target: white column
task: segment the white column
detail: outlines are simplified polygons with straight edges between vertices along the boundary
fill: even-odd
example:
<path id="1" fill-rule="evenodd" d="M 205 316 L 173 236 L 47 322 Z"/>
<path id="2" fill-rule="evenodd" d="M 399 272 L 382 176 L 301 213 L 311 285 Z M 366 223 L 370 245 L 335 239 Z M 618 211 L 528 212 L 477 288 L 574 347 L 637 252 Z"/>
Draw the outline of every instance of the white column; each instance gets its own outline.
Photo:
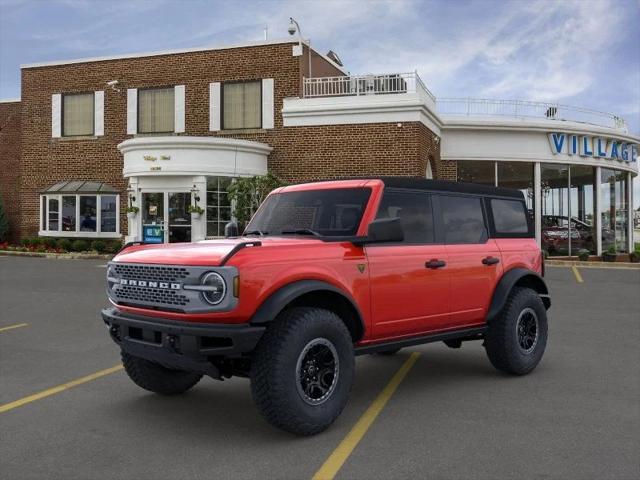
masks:
<path id="1" fill-rule="evenodd" d="M 194 242 L 203 240 L 206 238 L 206 206 L 207 192 L 206 194 L 207 181 L 206 176 L 193 176 L 193 185 L 197 191 L 196 195 L 200 197 L 199 206 L 205 210 L 205 212 L 201 215 L 199 219 L 194 219 L 192 216 L 191 235 L 191 241 Z"/>
<path id="2" fill-rule="evenodd" d="M 541 216 L 542 206 L 541 183 L 541 171 L 540 162 L 534 162 L 534 212 L 535 234 L 536 240 L 540 248 L 541 246 Z"/>
<path id="3" fill-rule="evenodd" d="M 631 173 L 627 171 L 627 188 L 628 192 L 627 196 L 628 208 L 627 206 L 628 226 L 628 252 L 630 253 L 634 251 L 634 233 L 633 222 L 634 218 L 633 199 L 633 178 Z"/>
<path id="4" fill-rule="evenodd" d="M 595 216 L 594 223 L 596 230 L 596 254 L 600 256 L 602 255 L 602 241 L 601 206 L 602 208 L 601 201 L 601 167 L 596 167 L 596 177 L 594 186 L 595 204 Z"/>
<path id="5" fill-rule="evenodd" d="M 131 204 L 134 206 L 138 206 L 140 209 L 136 216 L 132 218 L 128 218 L 128 227 L 127 234 L 125 237 L 125 242 L 140 241 L 141 239 L 141 225 L 143 212 L 142 211 L 142 203 L 141 194 L 138 190 L 138 179 L 135 177 L 131 177 L 129 181 L 129 188 L 134 191 L 133 195 L 136 200 Z M 129 205 L 129 198 L 127 198 L 127 205 Z M 129 195 L 128 191 L 126 195 Z"/>

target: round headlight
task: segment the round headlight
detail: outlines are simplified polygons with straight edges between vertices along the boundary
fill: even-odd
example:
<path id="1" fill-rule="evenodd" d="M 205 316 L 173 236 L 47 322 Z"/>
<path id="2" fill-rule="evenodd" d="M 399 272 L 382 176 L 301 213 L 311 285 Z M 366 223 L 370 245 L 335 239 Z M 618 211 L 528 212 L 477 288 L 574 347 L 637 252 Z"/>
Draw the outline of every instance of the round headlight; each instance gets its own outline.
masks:
<path id="1" fill-rule="evenodd" d="M 218 305 L 223 299 L 226 292 L 226 285 L 222 276 L 215 272 L 209 272 L 203 276 L 201 282 L 203 287 L 207 289 L 202 291 L 203 298 L 211 305 Z"/>

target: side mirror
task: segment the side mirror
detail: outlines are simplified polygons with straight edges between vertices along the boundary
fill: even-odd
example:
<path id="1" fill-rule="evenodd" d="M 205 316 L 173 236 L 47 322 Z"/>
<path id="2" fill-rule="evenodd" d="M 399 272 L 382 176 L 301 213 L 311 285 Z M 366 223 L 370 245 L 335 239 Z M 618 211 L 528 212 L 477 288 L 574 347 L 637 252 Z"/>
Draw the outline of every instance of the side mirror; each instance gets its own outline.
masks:
<path id="1" fill-rule="evenodd" d="M 387 218 L 383 219 L 376 219 L 369 224 L 368 233 L 367 237 L 358 240 L 356 243 L 361 244 L 391 242 L 402 242 L 404 239 L 404 235 L 400 219 L 398 218 Z"/>
<path id="2" fill-rule="evenodd" d="M 238 237 L 239 235 L 239 229 L 237 223 L 233 221 L 229 221 L 225 226 L 224 231 L 225 238 Z"/>

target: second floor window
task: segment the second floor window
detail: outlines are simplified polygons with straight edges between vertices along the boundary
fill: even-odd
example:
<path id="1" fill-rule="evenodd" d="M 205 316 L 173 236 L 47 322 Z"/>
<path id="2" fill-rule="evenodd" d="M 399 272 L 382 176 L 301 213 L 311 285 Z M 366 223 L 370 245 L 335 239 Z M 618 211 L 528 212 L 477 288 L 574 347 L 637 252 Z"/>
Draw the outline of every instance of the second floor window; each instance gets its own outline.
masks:
<path id="1" fill-rule="evenodd" d="M 172 86 L 171 88 L 150 89 L 138 90 L 138 133 L 161 133 L 174 132 L 175 108 L 175 90 Z"/>
<path id="2" fill-rule="evenodd" d="M 62 117 L 62 135 L 66 137 L 71 136 L 90 136 L 94 134 L 94 92 L 89 93 L 67 94 L 63 94 Z"/>
<path id="3" fill-rule="evenodd" d="M 258 129 L 262 127 L 261 120 L 262 114 L 261 110 L 262 98 L 261 99 L 262 90 L 260 81 L 253 81 L 251 82 L 225 83 L 223 86 L 223 129 Z"/>

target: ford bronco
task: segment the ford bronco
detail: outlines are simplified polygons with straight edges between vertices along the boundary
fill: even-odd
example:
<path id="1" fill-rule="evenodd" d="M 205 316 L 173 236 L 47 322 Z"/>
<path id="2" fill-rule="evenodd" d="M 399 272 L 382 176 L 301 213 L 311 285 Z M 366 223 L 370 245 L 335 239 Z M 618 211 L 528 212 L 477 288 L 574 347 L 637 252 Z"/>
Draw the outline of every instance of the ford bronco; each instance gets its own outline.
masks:
<path id="1" fill-rule="evenodd" d="M 124 367 L 131 380 L 144 389 L 164 395 L 180 394 L 195 386 L 204 375 L 221 380 L 232 376 L 249 377 L 256 406 L 270 424 L 295 434 L 310 435 L 326 429 L 343 410 L 354 380 L 355 355 L 373 353 L 392 354 L 404 347 L 437 341 L 458 349 L 466 341 L 482 341 L 491 364 L 499 370 L 519 376 L 531 372 L 541 360 L 547 341 L 547 316 L 550 300 L 543 278 L 543 257 L 534 237 L 522 192 L 470 184 L 390 177 L 319 182 L 278 188 L 268 196 L 239 237 L 185 244 L 155 245 L 136 244 L 125 246 L 107 267 L 107 293 L 113 306 L 101 312 L 111 336 L 121 349 Z"/>

